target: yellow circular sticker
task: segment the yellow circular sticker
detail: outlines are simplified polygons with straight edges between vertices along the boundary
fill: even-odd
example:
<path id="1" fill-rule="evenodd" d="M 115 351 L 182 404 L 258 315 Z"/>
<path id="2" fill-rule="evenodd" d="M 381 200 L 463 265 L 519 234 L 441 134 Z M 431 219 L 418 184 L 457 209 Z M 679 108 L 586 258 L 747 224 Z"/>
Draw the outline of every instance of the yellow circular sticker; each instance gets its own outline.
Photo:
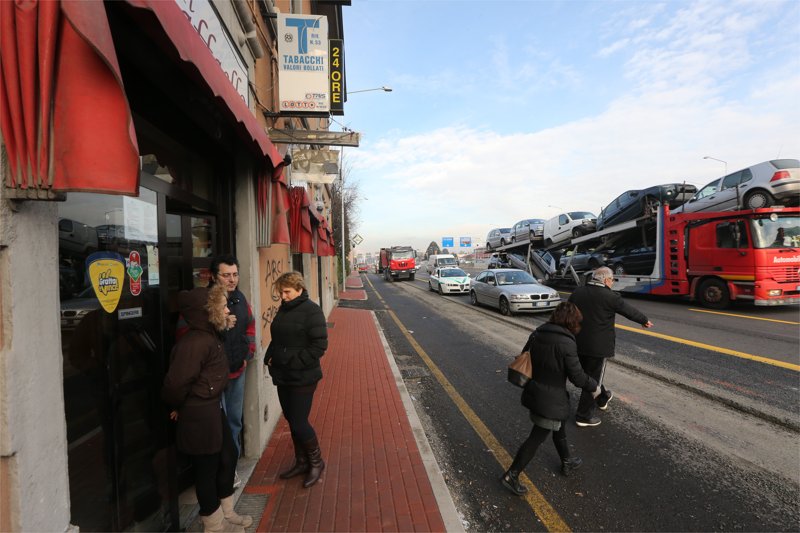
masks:
<path id="1" fill-rule="evenodd" d="M 89 265 L 89 277 L 96 296 L 104 310 L 108 313 L 113 313 L 116 309 L 120 299 L 124 282 L 125 269 L 125 265 L 123 261 L 116 259 L 105 258 L 92 261 Z"/>

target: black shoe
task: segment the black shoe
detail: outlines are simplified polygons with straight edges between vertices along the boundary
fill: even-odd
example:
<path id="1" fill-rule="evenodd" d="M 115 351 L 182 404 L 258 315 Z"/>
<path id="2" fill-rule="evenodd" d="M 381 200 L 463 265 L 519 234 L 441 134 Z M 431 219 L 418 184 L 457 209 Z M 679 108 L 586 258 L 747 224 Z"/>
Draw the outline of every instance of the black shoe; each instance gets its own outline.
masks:
<path id="1" fill-rule="evenodd" d="M 521 496 L 527 493 L 528 489 L 518 481 L 518 474 L 508 471 L 501 477 L 501 482 L 504 487 L 516 495 Z"/>
<path id="2" fill-rule="evenodd" d="M 607 410 L 609 402 L 613 399 L 613 391 L 607 389 L 596 398 L 596 404 L 600 410 L 604 411 Z"/>
<path id="3" fill-rule="evenodd" d="M 561 471 L 564 476 L 568 476 L 572 471 L 577 469 L 581 466 L 583 462 L 580 457 L 571 457 L 562 461 L 562 467 Z"/>
<path id="4" fill-rule="evenodd" d="M 601 420 L 594 416 L 590 418 L 576 417 L 576 425 L 580 427 L 592 427 L 597 426 L 601 424 Z"/>

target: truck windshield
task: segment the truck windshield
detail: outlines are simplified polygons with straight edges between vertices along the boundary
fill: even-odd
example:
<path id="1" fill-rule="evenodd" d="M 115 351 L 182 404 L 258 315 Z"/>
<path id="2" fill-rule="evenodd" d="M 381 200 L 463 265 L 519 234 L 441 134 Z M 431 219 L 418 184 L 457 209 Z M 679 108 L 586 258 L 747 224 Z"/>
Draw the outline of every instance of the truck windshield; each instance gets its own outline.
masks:
<path id="1" fill-rule="evenodd" d="M 455 259 L 451 257 L 448 257 L 444 258 L 439 258 L 437 261 L 438 264 L 443 266 L 450 265 L 455 265 L 457 264 Z"/>
<path id="2" fill-rule="evenodd" d="M 754 248 L 793 248 L 800 247 L 800 216 L 779 216 L 773 220 L 768 217 L 756 219 L 752 221 L 753 235 Z"/>
<path id="3" fill-rule="evenodd" d="M 414 258 L 414 253 L 411 249 L 407 251 L 396 251 L 392 252 L 392 259 L 410 259 Z"/>

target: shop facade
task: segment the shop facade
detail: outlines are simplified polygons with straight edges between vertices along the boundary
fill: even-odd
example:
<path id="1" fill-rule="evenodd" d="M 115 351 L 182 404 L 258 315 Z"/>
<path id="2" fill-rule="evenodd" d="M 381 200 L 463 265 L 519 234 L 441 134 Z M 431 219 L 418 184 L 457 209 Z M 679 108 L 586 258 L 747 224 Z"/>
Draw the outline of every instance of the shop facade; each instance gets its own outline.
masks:
<path id="1" fill-rule="evenodd" d="M 105 66 L 109 71 L 82 80 L 90 89 L 63 109 L 66 88 L 54 86 L 52 139 L 24 143 L 28 134 L 13 135 L 16 117 L 5 116 L 0 195 L 0 481 L 0 530 L 57 531 L 76 526 L 84 531 L 164 530 L 181 528 L 178 494 L 192 484 L 187 462 L 174 450 L 173 430 L 159 392 L 174 341 L 178 291 L 208 284 L 210 259 L 217 254 L 235 254 L 240 262 L 240 287 L 252 306 L 257 325 L 257 354 L 248 369 L 243 449 L 248 458 L 260 455 L 281 413 L 272 385 L 261 363 L 275 309 L 274 279 L 282 272 L 300 269 L 307 277 L 311 296 L 329 313 L 335 303 L 335 267 L 327 221 L 290 202 L 290 185 L 283 170 L 286 148 L 273 145 L 251 111 L 247 95 L 243 96 L 206 48 L 198 46 L 179 2 L 86 2 L 83 9 L 66 7 L 57 16 L 57 28 L 69 23 L 75 32 L 57 31 L 56 53 L 72 32 L 101 60 L 85 67 L 90 75 Z M 233 3 L 218 2 L 213 9 L 236 46 L 246 76 L 255 79 L 256 58 L 248 46 Z M 291 216 L 299 211 L 310 219 L 299 229 Z M 56 62 L 54 73 L 78 66 Z M 99 131 L 86 131 L 96 113 Z M 6 31 L 9 11 L 3 7 L 2 29 Z M 110 105 L 104 98 L 108 90 L 117 92 Z M 295 234 L 307 240 L 303 246 L 291 239 Z M 93 111 L 92 90 L 100 95 Z M 45 159 L 42 171 L 29 171 Z M 43 141 L 48 150 L 35 150 Z"/>

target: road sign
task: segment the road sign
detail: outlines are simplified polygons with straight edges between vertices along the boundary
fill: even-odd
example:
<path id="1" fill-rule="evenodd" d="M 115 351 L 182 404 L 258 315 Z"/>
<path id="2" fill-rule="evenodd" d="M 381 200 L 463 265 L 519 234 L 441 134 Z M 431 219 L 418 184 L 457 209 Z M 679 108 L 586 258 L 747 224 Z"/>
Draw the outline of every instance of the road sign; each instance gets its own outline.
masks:
<path id="1" fill-rule="evenodd" d="M 454 239 L 453 237 L 442 237 L 441 242 L 442 240 L 442 247 L 444 248 L 453 247 Z"/>
<path id="2" fill-rule="evenodd" d="M 358 245 L 359 245 L 363 242 L 363 238 L 358 234 L 356 234 L 352 239 L 353 244 L 357 246 Z"/>

